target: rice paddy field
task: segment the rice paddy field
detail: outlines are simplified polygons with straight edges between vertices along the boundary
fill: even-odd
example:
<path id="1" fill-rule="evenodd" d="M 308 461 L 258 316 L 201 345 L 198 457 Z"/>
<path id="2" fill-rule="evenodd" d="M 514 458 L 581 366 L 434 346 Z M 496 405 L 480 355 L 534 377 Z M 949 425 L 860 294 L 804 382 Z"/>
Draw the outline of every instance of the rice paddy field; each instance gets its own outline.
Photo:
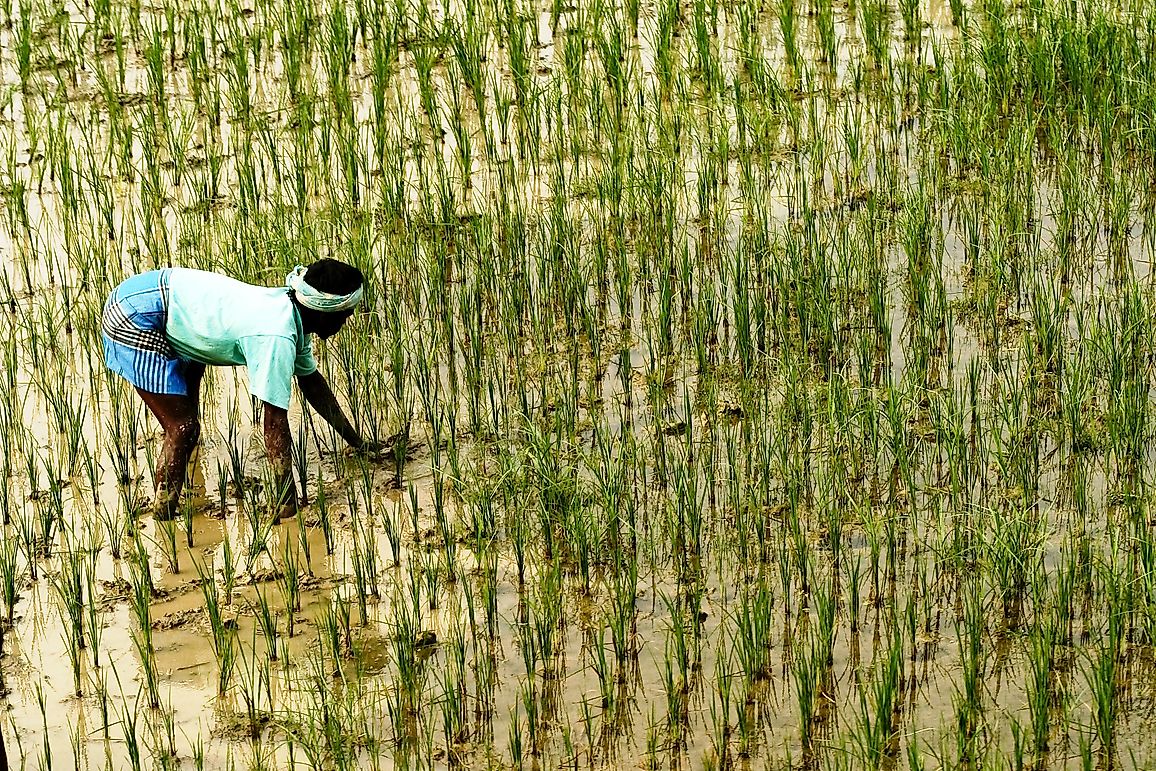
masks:
<path id="1" fill-rule="evenodd" d="M 4 748 L 10 769 L 1127 769 L 1156 767 L 1156 520 L 1151 509 L 1156 351 L 1156 5 L 1135 0 L 9 0 L 0 7 L 0 613 Z M 296 477 L 309 498 L 296 519 L 268 525 L 270 475 L 244 370 L 209 370 L 203 396 L 203 436 L 181 518 L 160 523 L 146 515 L 160 428 L 128 385 L 103 369 L 98 319 L 109 290 L 128 275 L 161 266 L 197 267 L 276 287 L 292 267 L 327 255 L 357 264 L 368 276 L 365 310 L 317 350 L 322 369 L 365 435 L 401 437 L 384 461 L 351 456 L 325 422 L 293 405 Z"/>

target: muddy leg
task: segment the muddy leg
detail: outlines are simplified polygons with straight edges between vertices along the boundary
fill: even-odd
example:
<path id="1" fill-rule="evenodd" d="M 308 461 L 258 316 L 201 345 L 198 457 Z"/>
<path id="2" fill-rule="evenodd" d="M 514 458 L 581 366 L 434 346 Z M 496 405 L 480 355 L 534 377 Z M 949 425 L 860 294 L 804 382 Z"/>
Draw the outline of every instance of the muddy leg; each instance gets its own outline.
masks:
<path id="1" fill-rule="evenodd" d="M 206 365 L 194 362 L 187 362 L 185 369 L 185 378 L 189 394 L 194 401 L 196 411 L 199 416 L 200 404 L 200 394 L 202 379 L 205 372 Z"/>
<path id="2" fill-rule="evenodd" d="M 184 486 L 190 456 L 199 439 L 200 429 L 198 414 L 199 397 L 151 393 L 138 388 L 137 391 L 161 424 L 164 434 L 162 452 L 157 461 L 155 476 L 156 496 L 153 507 L 153 515 L 160 519 L 171 519 L 177 515 L 181 490 Z M 199 376 L 196 383 L 199 391 Z"/>
<path id="3" fill-rule="evenodd" d="M 203 463 L 199 443 L 191 451 L 186 478 L 186 486 L 196 500 L 203 504 L 207 495 Z M 193 398 L 196 404 L 197 415 L 200 415 L 201 399 L 200 401 L 202 379 L 205 371 L 205 365 L 193 362 L 187 362 L 185 370 L 185 375 L 189 396 Z"/>

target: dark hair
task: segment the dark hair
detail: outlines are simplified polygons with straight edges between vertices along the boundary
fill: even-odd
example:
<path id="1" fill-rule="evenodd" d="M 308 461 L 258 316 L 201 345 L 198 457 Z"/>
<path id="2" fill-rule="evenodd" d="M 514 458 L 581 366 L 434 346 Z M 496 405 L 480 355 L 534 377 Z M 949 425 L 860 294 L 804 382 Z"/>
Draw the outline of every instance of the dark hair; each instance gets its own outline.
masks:
<path id="1" fill-rule="evenodd" d="M 324 258 L 309 265 L 304 277 L 306 283 L 318 290 L 339 295 L 349 294 L 359 288 L 364 283 L 364 276 L 358 268 L 343 262 L 329 258 Z"/>

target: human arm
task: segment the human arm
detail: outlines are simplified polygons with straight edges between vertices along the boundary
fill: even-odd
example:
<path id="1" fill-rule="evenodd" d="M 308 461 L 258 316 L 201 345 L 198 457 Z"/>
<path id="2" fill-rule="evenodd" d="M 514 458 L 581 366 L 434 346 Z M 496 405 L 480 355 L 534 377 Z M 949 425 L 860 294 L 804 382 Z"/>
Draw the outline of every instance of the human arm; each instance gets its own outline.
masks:
<path id="1" fill-rule="evenodd" d="M 320 372 L 315 370 L 309 374 L 298 376 L 297 380 L 305 401 L 326 421 L 349 446 L 357 450 L 375 451 L 377 448 L 366 442 L 346 417 L 325 377 Z"/>

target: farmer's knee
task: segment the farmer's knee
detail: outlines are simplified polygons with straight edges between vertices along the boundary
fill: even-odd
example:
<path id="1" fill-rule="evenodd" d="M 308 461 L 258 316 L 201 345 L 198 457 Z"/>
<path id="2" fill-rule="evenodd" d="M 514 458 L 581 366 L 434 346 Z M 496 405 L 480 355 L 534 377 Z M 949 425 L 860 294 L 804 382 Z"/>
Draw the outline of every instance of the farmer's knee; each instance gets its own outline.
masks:
<path id="1" fill-rule="evenodd" d="M 175 446 L 182 449 L 187 449 L 191 450 L 196 444 L 199 439 L 200 433 L 200 424 L 198 420 L 193 419 L 181 423 L 175 426 L 172 430 L 172 440 Z"/>

